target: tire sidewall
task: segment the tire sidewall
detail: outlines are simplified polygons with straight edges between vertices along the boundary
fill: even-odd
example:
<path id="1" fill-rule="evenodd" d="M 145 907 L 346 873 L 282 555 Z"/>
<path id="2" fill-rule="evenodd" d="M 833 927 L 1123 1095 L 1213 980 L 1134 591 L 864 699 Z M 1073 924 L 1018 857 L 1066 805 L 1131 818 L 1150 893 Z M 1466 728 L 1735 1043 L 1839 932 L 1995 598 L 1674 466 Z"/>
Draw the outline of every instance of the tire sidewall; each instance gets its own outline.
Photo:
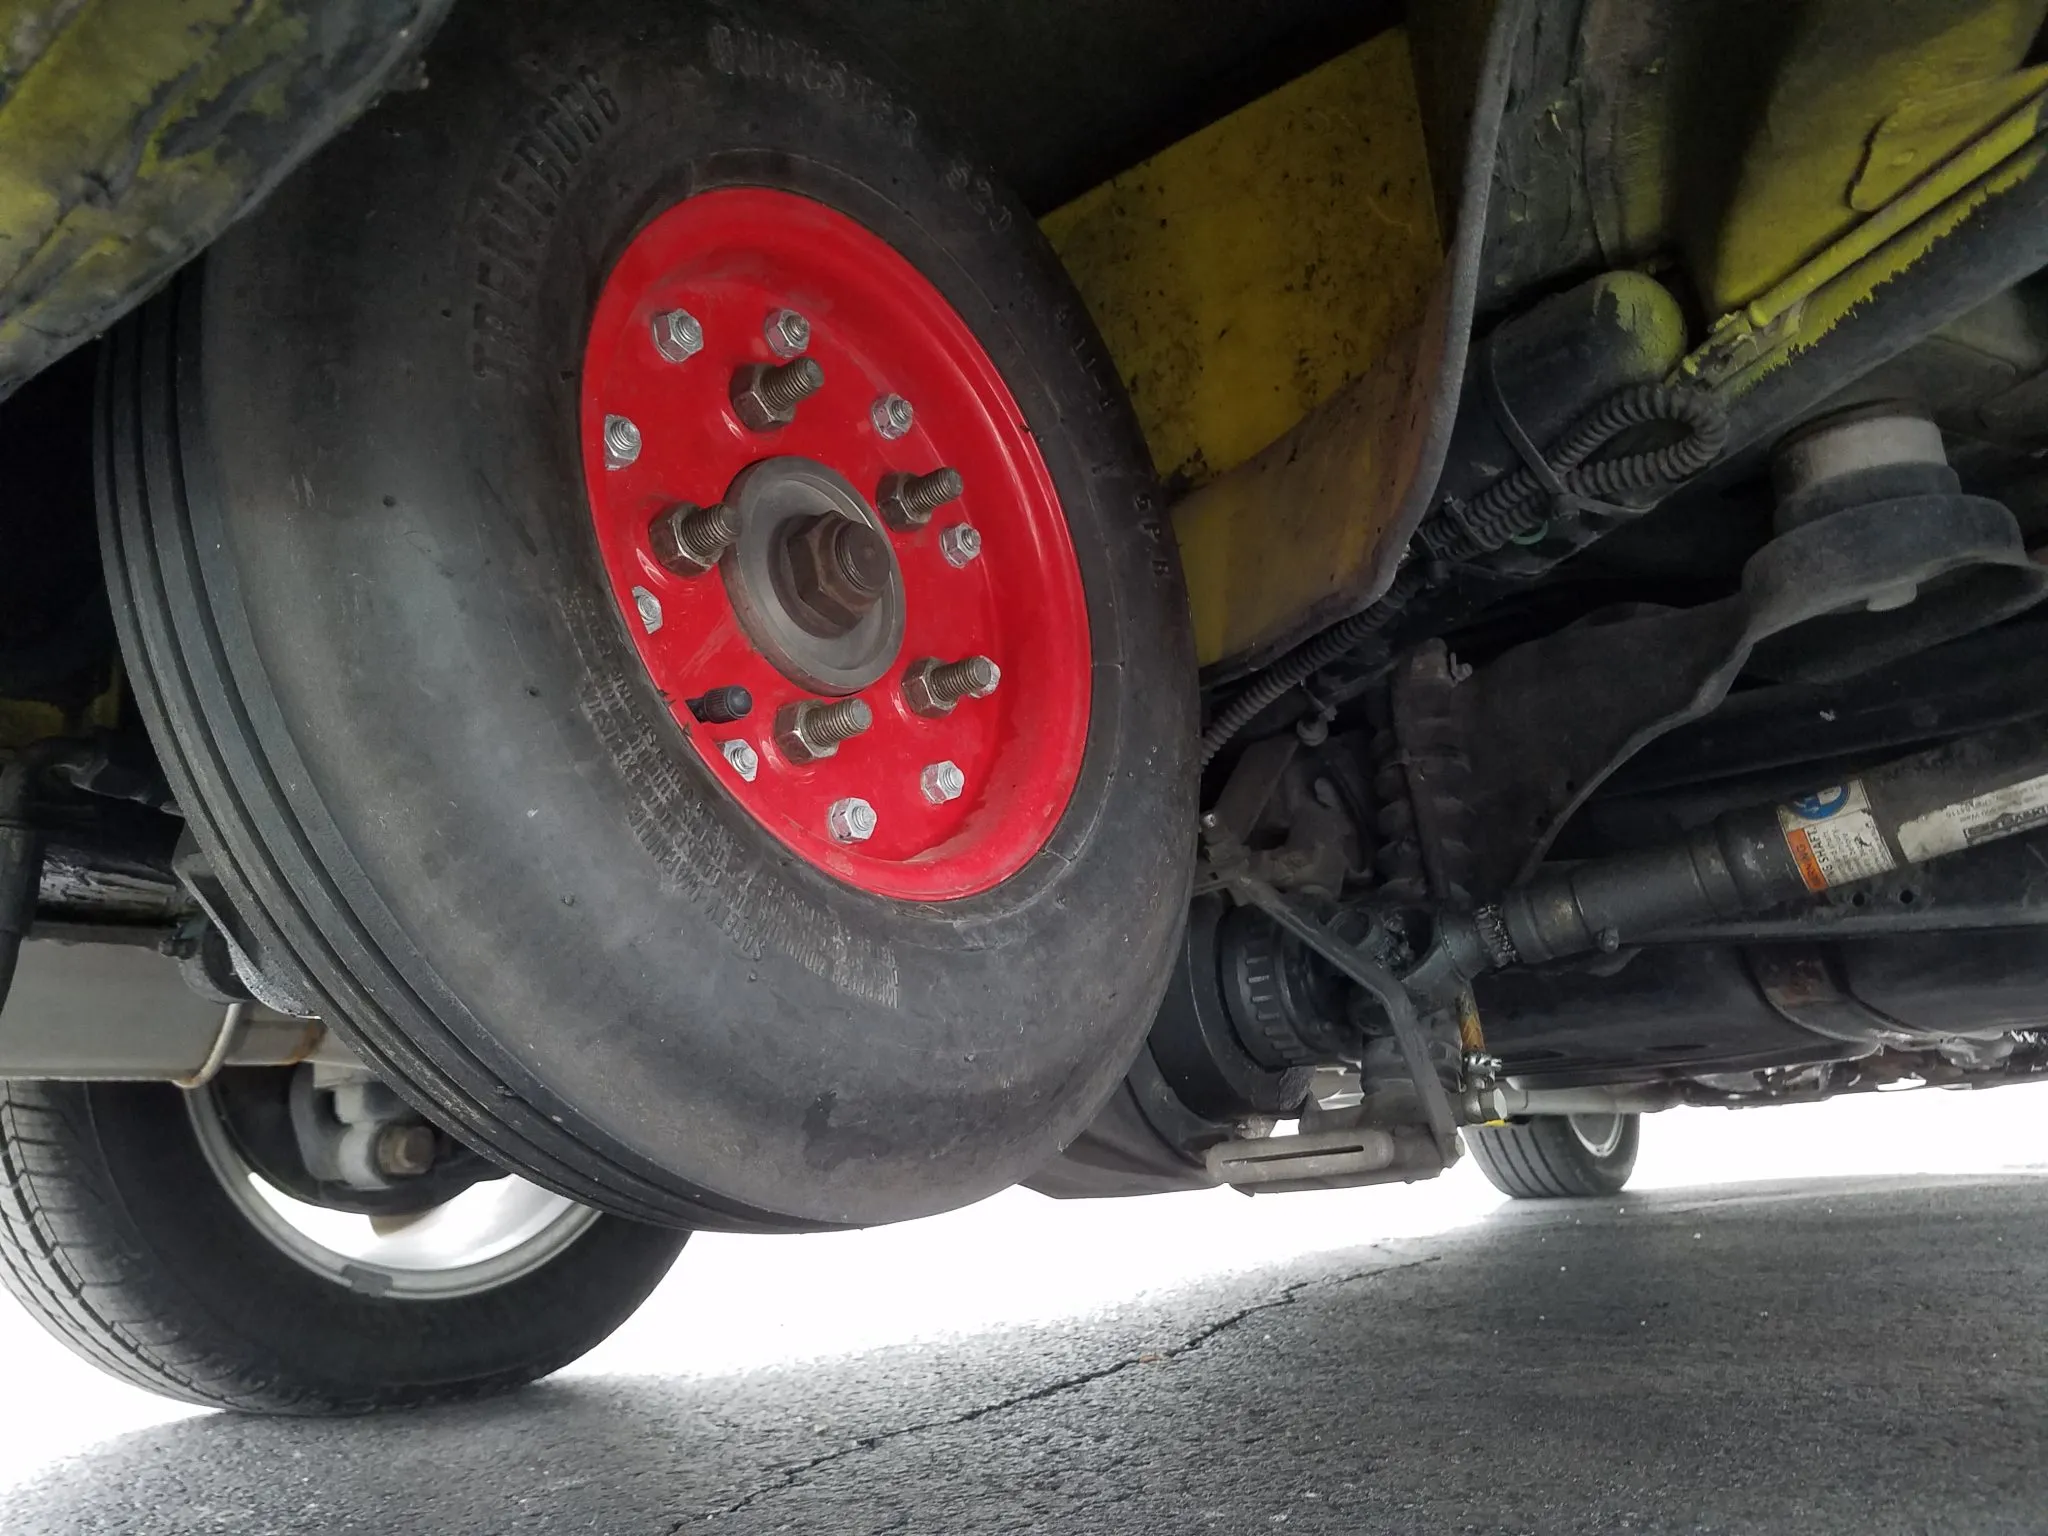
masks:
<path id="1" fill-rule="evenodd" d="M 100 1232 L 101 1247 L 125 1252 L 124 1283 L 135 1291 L 123 1315 L 145 1314 L 152 1327 L 138 1342 L 160 1354 L 167 1387 L 199 1401 L 285 1412 L 346 1412 L 460 1399 L 537 1379 L 580 1357 L 632 1315 L 672 1264 L 688 1235 L 603 1215 L 546 1264 L 489 1290 L 447 1299 L 381 1297 L 337 1284 L 300 1264 L 258 1231 L 228 1195 L 201 1148 L 180 1091 L 155 1084 L 47 1084 L 42 1090 L 72 1123 L 85 1128 L 71 1179 L 118 1229 Z"/>
<path id="2" fill-rule="evenodd" d="M 865 1223 L 924 1213 L 993 1192 L 1030 1172 L 1085 1123 L 1134 1053 L 1164 985 L 1190 876 L 1192 668 L 1177 562 L 1131 417 L 1083 311 L 1022 210 L 885 88 L 809 46 L 732 15 L 621 1 L 572 9 L 524 3 L 456 15 L 429 61 L 429 92 L 394 98 L 324 155 L 210 261 L 202 326 L 229 585 L 248 595 L 253 669 L 275 693 L 304 772 L 283 775 L 332 833 L 320 854 L 420 997 L 463 1000 L 414 1023 L 447 1031 L 571 1139 L 721 1203 L 813 1223 Z M 891 241 L 945 294 L 998 366 L 1039 442 L 1070 522 L 1095 648 L 1091 720 L 1078 788 L 1044 852 L 983 895 L 942 904 L 897 903 L 844 886 L 792 856 L 731 802 L 688 745 L 643 671 L 603 577 L 583 493 L 577 424 L 583 334 L 606 272 L 641 227 L 684 195 L 730 184 L 778 186 L 828 202 Z"/>

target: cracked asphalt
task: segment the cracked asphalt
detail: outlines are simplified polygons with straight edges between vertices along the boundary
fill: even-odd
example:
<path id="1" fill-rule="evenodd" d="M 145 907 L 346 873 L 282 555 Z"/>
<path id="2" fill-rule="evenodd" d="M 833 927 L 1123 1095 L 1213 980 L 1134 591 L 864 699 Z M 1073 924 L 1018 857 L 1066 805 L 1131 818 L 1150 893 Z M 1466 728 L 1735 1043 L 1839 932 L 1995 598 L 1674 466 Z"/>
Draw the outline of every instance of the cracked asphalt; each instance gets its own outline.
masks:
<path id="1" fill-rule="evenodd" d="M 1450 1234 L 1322 1255 L 1086 1320 L 717 1379 L 564 1379 L 494 1404 L 339 1423 L 197 1418 L 118 1438 L 0 1499 L 0 1528 L 12 1536 L 199 1533 L 709 1533 L 1250 1532 L 2048 1532 L 2048 1178 L 2014 1175 L 1739 1186 L 1510 1211 Z"/>

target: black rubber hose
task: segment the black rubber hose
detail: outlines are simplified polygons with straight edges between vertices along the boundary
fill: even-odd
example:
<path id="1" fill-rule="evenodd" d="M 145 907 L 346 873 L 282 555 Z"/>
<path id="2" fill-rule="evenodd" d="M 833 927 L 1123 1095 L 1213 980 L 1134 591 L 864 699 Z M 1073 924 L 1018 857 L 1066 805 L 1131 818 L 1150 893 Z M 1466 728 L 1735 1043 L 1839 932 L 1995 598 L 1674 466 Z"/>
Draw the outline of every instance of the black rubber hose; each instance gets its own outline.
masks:
<path id="1" fill-rule="evenodd" d="M 1569 493 L 1601 501 L 1683 482 L 1714 461 L 1727 437 L 1727 420 L 1719 405 L 1699 391 L 1656 385 L 1623 388 L 1599 403 L 1569 429 L 1546 458 Z M 1302 643 L 1255 676 L 1218 714 L 1203 734 L 1200 759 L 1204 767 L 1259 713 L 1316 672 L 1390 625 L 1428 583 L 1413 561 L 1398 571 L 1390 589 L 1371 605 Z M 1503 477 L 1465 507 L 1442 507 L 1418 530 L 1417 541 L 1433 557 L 1451 562 L 1490 552 L 1543 526 L 1552 493 L 1526 465 Z M 1591 462 L 1592 456 L 1625 432 L 1654 421 L 1683 425 L 1687 435 L 1674 444 Z"/>
<path id="2" fill-rule="evenodd" d="M 1644 384 L 1619 390 L 1592 407 L 1544 457 L 1568 493 L 1607 504 L 1633 494 L 1672 487 L 1692 477 L 1717 459 L 1729 433 L 1726 415 L 1714 399 L 1695 389 Z M 1494 483 L 1468 505 L 1446 503 L 1417 532 L 1429 553 L 1450 562 L 1472 558 L 1538 532 L 1547 520 L 1554 494 L 1532 467 L 1524 465 Z M 1595 461 L 1592 456 L 1629 430 L 1653 423 L 1669 423 L 1684 427 L 1686 435 L 1675 443 Z"/>

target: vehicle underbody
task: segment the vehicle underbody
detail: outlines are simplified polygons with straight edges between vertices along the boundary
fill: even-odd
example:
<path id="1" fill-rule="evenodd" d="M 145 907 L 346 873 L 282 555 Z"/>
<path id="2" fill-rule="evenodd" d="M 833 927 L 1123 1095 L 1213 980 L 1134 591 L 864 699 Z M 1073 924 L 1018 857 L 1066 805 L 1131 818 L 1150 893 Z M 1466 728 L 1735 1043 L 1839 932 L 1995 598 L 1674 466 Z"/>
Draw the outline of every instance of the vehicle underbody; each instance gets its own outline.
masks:
<path id="1" fill-rule="evenodd" d="M 1322 1188 L 1434 1176 L 1460 1156 L 1460 1130 L 2028 1080 L 2048 1072 L 2048 74 L 2042 0 L 1656 0 L 1211 7 L 781 7 L 772 20 L 523 5 L 502 49 L 469 5 L 298 1 L 329 30 L 166 40 L 90 124 L 32 114 L 34 89 L 94 79 L 89 34 L 116 6 L 58 7 L 10 60 L 0 145 L 22 189 L 0 222 L 0 970 L 0 1078 L 176 1082 L 207 1094 L 251 1167 L 316 1204 L 403 1216 L 509 1170 L 582 1204 L 665 1226 L 795 1231 L 900 1219 L 1025 1182 L 1059 1196 Z M 822 390 L 858 369 L 873 402 L 825 427 Z M 922 137 L 950 117 L 987 162 Z"/>

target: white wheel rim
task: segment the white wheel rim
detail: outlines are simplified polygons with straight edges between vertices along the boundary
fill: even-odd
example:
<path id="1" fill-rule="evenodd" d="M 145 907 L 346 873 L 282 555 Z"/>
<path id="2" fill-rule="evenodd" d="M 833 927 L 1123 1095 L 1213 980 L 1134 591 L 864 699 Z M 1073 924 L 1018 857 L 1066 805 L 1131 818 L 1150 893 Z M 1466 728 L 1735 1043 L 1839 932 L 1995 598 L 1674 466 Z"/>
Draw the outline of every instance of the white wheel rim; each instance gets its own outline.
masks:
<path id="1" fill-rule="evenodd" d="M 1618 1114 L 1569 1115 L 1568 1120 L 1573 1134 L 1587 1151 L 1596 1158 L 1606 1158 L 1615 1152 L 1623 1139 L 1625 1124 L 1624 1117 Z"/>
<path id="2" fill-rule="evenodd" d="M 204 1155 L 231 1200 L 272 1245 L 326 1280 L 366 1294 L 413 1299 L 451 1299 L 501 1287 L 537 1270 L 567 1249 L 599 1217 L 599 1212 L 513 1176 L 482 1182 L 391 1230 L 376 1232 L 370 1217 L 318 1207 L 287 1196 L 253 1170 L 232 1143 L 209 1089 L 187 1093 L 188 1110 Z"/>

